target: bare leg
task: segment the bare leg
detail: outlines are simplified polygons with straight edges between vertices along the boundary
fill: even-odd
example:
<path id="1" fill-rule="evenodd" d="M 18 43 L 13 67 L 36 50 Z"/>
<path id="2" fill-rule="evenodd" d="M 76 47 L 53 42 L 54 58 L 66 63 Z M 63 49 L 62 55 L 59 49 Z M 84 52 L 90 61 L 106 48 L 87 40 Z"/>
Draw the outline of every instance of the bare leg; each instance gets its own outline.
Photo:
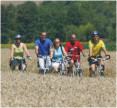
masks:
<path id="1" fill-rule="evenodd" d="M 53 69 L 56 71 L 58 71 L 58 66 L 54 66 Z"/>
<path id="2" fill-rule="evenodd" d="M 19 69 L 18 65 L 17 67 L 16 65 L 15 70 L 18 71 Z"/>
<path id="3" fill-rule="evenodd" d="M 69 70 L 69 75 L 73 74 L 72 73 L 73 65 L 74 65 L 74 61 L 72 60 L 70 61 Z"/>
<path id="4" fill-rule="evenodd" d="M 91 67 L 90 73 L 90 77 L 92 77 L 92 74 L 96 73 L 95 72 L 95 64 L 92 64 Z"/>

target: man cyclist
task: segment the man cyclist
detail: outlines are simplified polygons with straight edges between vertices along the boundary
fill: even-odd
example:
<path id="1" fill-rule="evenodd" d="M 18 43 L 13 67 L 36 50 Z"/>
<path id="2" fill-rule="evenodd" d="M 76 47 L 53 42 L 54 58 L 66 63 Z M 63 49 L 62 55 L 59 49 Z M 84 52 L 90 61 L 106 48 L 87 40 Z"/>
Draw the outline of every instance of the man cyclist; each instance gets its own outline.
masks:
<path id="1" fill-rule="evenodd" d="M 92 40 L 89 41 L 89 56 L 88 60 L 90 67 L 90 76 L 91 78 L 93 73 L 94 75 L 95 69 L 95 62 L 93 62 L 95 59 L 95 57 L 100 57 L 101 55 L 101 48 L 103 48 L 105 55 L 105 56 L 109 54 L 108 53 L 105 47 L 105 45 L 103 41 L 101 40 L 99 40 L 99 32 L 97 31 L 93 31 L 92 34 Z M 103 60 L 101 60 L 101 65 L 104 72 L 104 64 Z"/>
<path id="2" fill-rule="evenodd" d="M 52 41 L 50 39 L 46 38 L 46 33 L 47 32 L 43 31 L 42 30 L 40 38 L 35 41 L 35 52 L 38 58 L 39 68 L 39 70 L 44 70 L 45 66 L 43 65 L 45 64 L 44 61 L 44 56 L 48 56 L 47 58 L 47 62 L 50 67 L 51 65 L 51 61 L 49 55 L 50 55 L 50 46 L 52 45 Z"/>
<path id="3" fill-rule="evenodd" d="M 21 59 L 22 59 L 24 55 L 24 50 L 26 52 L 27 56 L 28 59 L 32 59 L 31 58 L 27 49 L 27 46 L 23 43 L 21 41 L 22 36 L 20 34 L 16 34 L 15 37 L 15 42 L 16 43 L 12 44 L 11 48 L 10 59 L 10 65 L 11 69 L 15 70 L 14 69 L 16 70 L 21 69 Z M 24 71 L 26 68 L 26 62 L 27 61 L 23 60 Z M 13 64 L 13 69 L 12 67 Z"/>
<path id="4" fill-rule="evenodd" d="M 72 34 L 70 38 L 71 38 L 70 41 L 67 42 L 65 46 L 65 51 L 68 52 L 69 52 L 73 55 L 80 55 L 80 53 L 81 51 L 82 53 L 85 57 L 85 53 L 83 47 L 79 41 L 76 41 L 76 35 L 74 34 Z M 70 64 L 69 67 L 68 72 L 71 77 L 72 74 L 72 70 L 74 63 L 76 67 L 77 65 L 77 57 L 75 56 L 70 57 L 73 59 L 70 60 Z M 80 56 L 78 57 L 78 61 L 80 61 Z M 69 55 L 69 54 L 68 53 L 68 55 Z"/>

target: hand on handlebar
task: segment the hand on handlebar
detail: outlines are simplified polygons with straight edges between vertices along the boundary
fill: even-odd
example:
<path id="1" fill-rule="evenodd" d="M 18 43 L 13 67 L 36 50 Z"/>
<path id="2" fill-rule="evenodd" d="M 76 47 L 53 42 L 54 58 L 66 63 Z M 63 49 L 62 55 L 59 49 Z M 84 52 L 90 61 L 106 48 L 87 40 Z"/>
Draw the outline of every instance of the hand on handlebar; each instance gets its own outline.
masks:
<path id="1" fill-rule="evenodd" d="M 66 58 L 67 60 L 71 60 L 70 56 L 67 56 Z"/>
<path id="2" fill-rule="evenodd" d="M 86 57 L 86 54 L 81 54 L 85 57 Z"/>
<path id="3" fill-rule="evenodd" d="M 51 59 L 51 62 L 57 62 L 53 59 Z"/>
<path id="4" fill-rule="evenodd" d="M 90 59 L 95 61 L 95 58 L 91 56 Z"/>
<path id="5" fill-rule="evenodd" d="M 107 60 L 110 59 L 110 55 L 106 55 L 105 59 Z"/>
<path id="6" fill-rule="evenodd" d="M 27 56 L 27 58 L 31 60 L 32 59 L 31 56 Z"/>
<path id="7" fill-rule="evenodd" d="M 14 58 L 10 58 L 9 64 L 10 63 L 14 60 Z"/>
<path id="8" fill-rule="evenodd" d="M 42 58 L 42 56 L 38 54 L 37 56 L 38 58 Z"/>

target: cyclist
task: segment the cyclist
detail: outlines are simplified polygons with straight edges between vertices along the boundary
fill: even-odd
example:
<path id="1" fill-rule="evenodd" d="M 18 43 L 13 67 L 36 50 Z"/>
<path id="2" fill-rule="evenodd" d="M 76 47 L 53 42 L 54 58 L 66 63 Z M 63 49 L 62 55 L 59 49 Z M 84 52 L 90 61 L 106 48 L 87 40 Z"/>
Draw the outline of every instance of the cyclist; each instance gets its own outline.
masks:
<path id="1" fill-rule="evenodd" d="M 58 73 L 59 71 L 59 62 L 57 62 L 63 58 L 62 55 L 68 56 L 67 55 L 66 51 L 65 51 L 63 46 L 61 46 L 61 44 L 60 39 L 56 38 L 55 39 L 52 46 L 50 50 L 50 58 L 54 60 L 53 62 L 52 60 L 52 66 L 55 72 Z"/>
<path id="2" fill-rule="evenodd" d="M 76 35 L 74 34 L 73 33 L 70 37 L 70 41 L 67 42 L 65 46 L 65 51 L 68 52 L 69 52 L 73 55 L 80 55 L 80 54 L 81 51 L 84 56 L 86 56 L 86 55 L 83 48 L 82 44 L 78 41 L 76 41 Z M 75 56 L 70 57 L 72 58 L 70 62 L 70 63 L 69 67 L 68 72 L 71 77 L 72 74 L 72 70 L 74 63 L 76 67 L 77 65 L 77 57 Z M 78 61 L 80 61 L 80 56 L 78 57 Z"/>
<path id="3" fill-rule="evenodd" d="M 27 56 L 28 59 L 32 59 L 31 58 L 28 51 L 27 46 L 23 43 L 21 41 L 22 36 L 20 34 L 16 34 L 15 37 L 15 42 L 16 43 L 12 44 L 11 48 L 10 59 L 10 65 L 11 69 L 20 70 L 21 68 L 21 59 L 22 59 L 24 55 L 24 50 L 26 52 Z M 26 69 L 26 62 L 24 59 L 23 62 L 24 69 Z M 13 65 L 13 69 L 12 67 Z"/>
<path id="4" fill-rule="evenodd" d="M 46 32 L 44 31 L 42 31 L 40 37 L 40 38 L 35 41 L 35 52 L 38 58 L 39 68 L 39 69 L 43 71 L 45 67 L 44 64 L 44 56 L 49 56 L 47 58 L 47 62 L 50 67 L 51 65 L 51 61 L 49 55 L 50 57 L 50 50 L 49 52 L 50 48 L 51 44 L 52 46 L 52 41 L 50 39 L 46 38 Z"/>
<path id="5" fill-rule="evenodd" d="M 100 57 L 101 55 L 101 48 L 103 48 L 105 55 L 108 55 L 108 53 L 105 47 L 105 45 L 103 41 L 101 40 L 99 40 L 99 32 L 97 31 L 93 31 L 92 34 L 92 40 L 89 41 L 89 56 L 88 60 L 90 67 L 90 76 L 91 78 L 93 73 L 94 75 L 95 69 L 95 63 L 92 61 L 95 60 L 95 57 Z M 104 64 L 103 60 L 101 60 L 101 65 L 104 72 Z"/>

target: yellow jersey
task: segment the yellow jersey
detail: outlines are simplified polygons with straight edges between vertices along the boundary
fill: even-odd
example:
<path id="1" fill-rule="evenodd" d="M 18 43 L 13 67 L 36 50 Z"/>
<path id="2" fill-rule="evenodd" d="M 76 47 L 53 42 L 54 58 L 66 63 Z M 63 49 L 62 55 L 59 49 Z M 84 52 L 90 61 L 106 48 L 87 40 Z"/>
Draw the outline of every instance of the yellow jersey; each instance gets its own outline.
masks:
<path id="1" fill-rule="evenodd" d="M 105 45 L 103 41 L 101 40 L 100 40 L 96 43 L 95 43 L 91 41 L 89 41 L 89 48 L 92 48 L 92 56 L 101 56 L 101 48 L 105 48 Z"/>

